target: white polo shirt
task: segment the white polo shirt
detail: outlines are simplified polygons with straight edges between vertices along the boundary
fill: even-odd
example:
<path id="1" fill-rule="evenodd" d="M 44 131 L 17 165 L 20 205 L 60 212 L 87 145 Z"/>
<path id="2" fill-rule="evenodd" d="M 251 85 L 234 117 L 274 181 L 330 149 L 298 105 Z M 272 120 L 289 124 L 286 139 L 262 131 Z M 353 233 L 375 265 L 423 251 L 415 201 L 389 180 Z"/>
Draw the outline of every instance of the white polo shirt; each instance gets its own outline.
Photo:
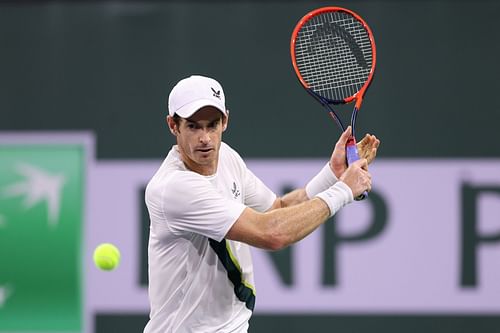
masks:
<path id="1" fill-rule="evenodd" d="M 255 301 L 253 269 L 249 245 L 224 239 L 225 235 L 247 206 L 262 212 L 269 210 L 277 196 L 249 170 L 239 155 L 225 143 L 221 144 L 217 174 L 204 176 L 186 169 L 175 145 L 146 187 L 146 201 L 151 221 L 148 253 L 149 257 L 149 278 L 150 320 L 145 328 L 144 333 L 221 332 L 246 332 Z"/>

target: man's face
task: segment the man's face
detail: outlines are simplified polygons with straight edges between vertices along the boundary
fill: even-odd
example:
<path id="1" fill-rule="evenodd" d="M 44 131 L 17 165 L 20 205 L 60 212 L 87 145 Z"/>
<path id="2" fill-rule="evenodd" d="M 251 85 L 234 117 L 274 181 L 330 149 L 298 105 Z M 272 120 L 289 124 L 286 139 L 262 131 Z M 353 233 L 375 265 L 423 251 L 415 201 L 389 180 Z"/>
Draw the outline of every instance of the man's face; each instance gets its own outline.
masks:
<path id="1" fill-rule="evenodd" d="M 226 127 L 227 119 L 219 110 L 210 106 L 202 108 L 189 118 L 185 119 L 181 118 L 177 128 L 176 126 L 177 143 L 184 162 L 188 168 L 201 174 L 208 175 L 212 174 L 216 172 L 220 146 L 221 144 L 222 133 Z"/>

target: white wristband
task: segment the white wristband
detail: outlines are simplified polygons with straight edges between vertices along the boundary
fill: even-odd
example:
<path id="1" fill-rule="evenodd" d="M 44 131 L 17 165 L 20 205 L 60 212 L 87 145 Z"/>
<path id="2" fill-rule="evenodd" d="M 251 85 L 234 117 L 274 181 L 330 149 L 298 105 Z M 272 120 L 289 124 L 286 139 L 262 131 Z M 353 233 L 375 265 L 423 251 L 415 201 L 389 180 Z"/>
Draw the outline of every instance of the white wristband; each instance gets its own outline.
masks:
<path id="1" fill-rule="evenodd" d="M 353 201 L 353 194 L 350 188 L 342 181 L 338 181 L 336 184 L 324 191 L 317 194 L 316 196 L 322 199 L 328 206 L 330 210 L 330 218 L 341 208 Z"/>
<path id="2" fill-rule="evenodd" d="M 311 179 L 305 187 L 306 193 L 309 199 L 313 198 L 314 196 L 323 191 L 326 190 L 335 184 L 338 180 L 331 168 L 328 162 L 321 170 L 318 174 Z"/>

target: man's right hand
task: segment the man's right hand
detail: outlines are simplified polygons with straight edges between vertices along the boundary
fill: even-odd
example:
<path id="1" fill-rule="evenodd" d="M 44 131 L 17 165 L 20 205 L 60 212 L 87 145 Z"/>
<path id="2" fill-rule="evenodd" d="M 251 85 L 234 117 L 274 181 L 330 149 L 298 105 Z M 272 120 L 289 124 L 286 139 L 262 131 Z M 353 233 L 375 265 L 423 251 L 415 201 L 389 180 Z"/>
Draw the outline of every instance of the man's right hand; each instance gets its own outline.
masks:
<path id="1" fill-rule="evenodd" d="M 349 186 L 355 198 L 367 191 L 369 192 L 371 189 L 371 175 L 368 171 L 368 161 L 363 158 L 356 161 L 349 166 L 341 176 L 339 179 Z"/>

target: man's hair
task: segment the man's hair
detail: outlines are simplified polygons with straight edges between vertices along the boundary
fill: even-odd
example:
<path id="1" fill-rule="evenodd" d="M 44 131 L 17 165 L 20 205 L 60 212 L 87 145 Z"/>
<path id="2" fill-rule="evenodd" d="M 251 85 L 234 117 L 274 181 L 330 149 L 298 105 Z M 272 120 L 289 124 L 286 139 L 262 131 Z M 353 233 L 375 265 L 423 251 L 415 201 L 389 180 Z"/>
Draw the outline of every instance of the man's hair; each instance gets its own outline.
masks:
<path id="1" fill-rule="evenodd" d="M 180 125 L 180 120 L 181 118 L 176 112 L 172 117 L 174 121 L 178 128 Z"/>

